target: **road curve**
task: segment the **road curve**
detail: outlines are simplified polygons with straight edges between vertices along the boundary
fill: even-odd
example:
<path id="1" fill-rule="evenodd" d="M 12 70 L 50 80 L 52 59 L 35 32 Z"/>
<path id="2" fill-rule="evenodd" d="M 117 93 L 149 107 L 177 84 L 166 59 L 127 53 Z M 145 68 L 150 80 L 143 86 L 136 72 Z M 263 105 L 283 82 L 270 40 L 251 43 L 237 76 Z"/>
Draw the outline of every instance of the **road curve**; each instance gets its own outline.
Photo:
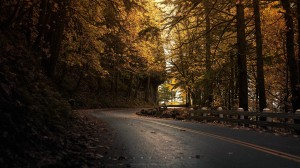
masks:
<path id="1" fill-rule="evenodd" d="M 107 122 L 115 130 L 117 145 L 123 148 L 122 155 L 108 158 L 114 160 L 118 160 L 105 165 L 108 167 L 169 167 L 180 168 L 184 167 L 191 168 L 259 168 L 300 168 L 300 141 L 295 138 L 276 136 L 272 134 L 262 133 L 216 126 L 199 123 L 161 119 L 138 116 L 134 114 L 141 109 L 100 109 L 91 114 L 95 117 Z"/>

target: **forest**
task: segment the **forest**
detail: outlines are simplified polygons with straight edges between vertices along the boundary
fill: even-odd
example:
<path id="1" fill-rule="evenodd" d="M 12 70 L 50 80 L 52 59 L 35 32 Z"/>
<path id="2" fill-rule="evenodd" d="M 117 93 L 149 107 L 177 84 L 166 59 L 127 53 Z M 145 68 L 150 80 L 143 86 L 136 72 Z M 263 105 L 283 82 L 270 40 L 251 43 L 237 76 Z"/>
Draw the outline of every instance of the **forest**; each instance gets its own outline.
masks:
<path id="1" fill-rule="evenodd" d="M 149 102 L 155 102 L 156 96 L 156 87 L 164 80 L 165 76 L 163 51 L 159 29 L 160 25 L 158 18 L 154 18 L 155 14 L 158 9 L 154 6 L 154 2 L 132 2 L 128 0 L 124 0 L 124 2 L 114 1 L 72 1 L 64 2 L 58 1 L 47 0 L 43 1 L 3 1 L 1 5 L 1 26 L 3 31 L 15 31 L 22 33 L 24 42 L 30 50 L 34 51 L 36 55 L 33 59 L 39 63 L 45 75 L 54 82 L 62 95 L 69 99 L 74 99 L 76 105 L 81 106 L 115 106 L 119 103 L 110 104 L 109 100 L 97 104 L 97 100 L 105 98 L 116 99 L 116 97 L 127 97 L 138 100 Z M 120 99 L 120 105 L 123 99 Z"/>
<path id="2" fill-rule="evenodd" d="M 223 0 L 80 0 L 0 0 L 0 7 L 0 107 L 1 143 L 0 163 L 15 157 L 7 155 L 7 151 L 17 151 L 28 143 L 33 143 L 29 139 L 36 135 L 38 129 L 46 134 L 56 132 L 66 125 L 73 114 L 72 109 L 116 107 L 141 107 L 158 106 L 159 102 L 169 103 L 178 100 L 189 107 L 206 107 L 214 109 L 220 106 L 231 111 L 239 107 L 247 111 L 263 111 L 264 107 L 279 112 L 294 113 L 300 106 L 300 2 L 296 0 L 237 0 L 233 1 Z M 28 139 L 16 147 L 14 143 Z"/>
<path id="3" fill-rule="evenodd" d="M 81 1 L 59 0 L 2 0 L 0 4 L 0 95 L 0 165 L 6 167 L 47 167 L 55 165 L 54 167 L 79 167 L 83 164 L 101 164 L 100 155 L 95 155 L 96 149 L 88 148 L 89 146 L 106 142 L 110 137 L 94 142 L 100 136 L 108 134 L 105 130 L 103 125 L 92 122 L 71 110 L 76 109 L 114 107 L 137 107 L 154 105 L 157 98 L 157 87 L 166 79 L 164 56 L 161 37 L 160 24 L 159 10 L 152 1 L 86 0 Z"/>
<path id="4" fill-rule="evenodd" d="M 296 111 L 299 107 L 299 70 L 298 66 L 300 58 L 299 51 L 299 9 L 300 9 L 298 1 L 261 1 L 257 0 L 249 1 L 211 1 L 205 0 L 203 1 L 165 1 L 165 3 L 171 6 L 168 10 L 166 30 L 166 40 L 165 47 L 167 51 L 166 62 L 168 63 L 167 70 L 169 79 L 160 89 L 162 93 L 161 101 L 166 101 L 174 98 L 174 90 L 183 94 L 179 95 L 187 105 L 215 108 L 218 107 L 223 107 L 227 109 L 234 109 L 241 106 L 245 111 L 261 111 L 267 107 L 275 111 L 288 112 Z"/>

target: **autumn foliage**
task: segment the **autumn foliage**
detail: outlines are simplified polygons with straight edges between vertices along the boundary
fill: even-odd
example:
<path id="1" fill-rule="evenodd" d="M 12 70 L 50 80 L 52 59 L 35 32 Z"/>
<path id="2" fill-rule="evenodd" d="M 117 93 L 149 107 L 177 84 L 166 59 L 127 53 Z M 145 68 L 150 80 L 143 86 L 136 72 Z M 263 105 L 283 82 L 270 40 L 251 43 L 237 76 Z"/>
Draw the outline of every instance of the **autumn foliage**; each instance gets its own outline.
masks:
<path id="1" fill-rule="evenodd" d="M 151 102 L 156 103 L 156 88 L 164 79 L 164 61 L 162 44 L 160 34 L 160 19 L 158 14 L 159 10 L 152 1 L 77 1 L 65 1 L 49 0 L 37 1 L 34 0 L 30 1 L 1 1 L 1 28 L 4 30 L 17 30 L 22 32 L 26 38 L 26 41 L 33 50 L 38 53 L 35 59 L 40 62 L 46 75 L 50 77 L 59 87 L 64 95 L 70 99 L 75 99 L 80 104 L 99 106 L 106 106 L 110 103 L 92 103 L 91 100 L 98 99 L 93 102 L 98 101 L 107 95 L 118 95 L 122 97 L 127 97 L 141 101 Z M 81 93 L 85 95 L 86 99 L 82 99 Z"/>
<path id="2" fill-rule="evenodd" d="M 299 66 L 297 60 L 297 55 L 299 52 L 299 42 L 295 41 L 300 32 L 296 28 L 299 24 L 299 8 L 292 0 L 272 1 L 259 1 L 255 0 L 249 1 L 211 1 L 207 0 L 201 1 L 181 1 L 163 0 L 163 6 L 165 6 L 167 36 L 168 42 L 166 45 L 167 53 L 168 71 L 170 75 L 169 83 L 175 79 L 177 81 L 173 85 L 173 91 L 183 93 L 180 98 L 188 105 L 191 104 L 195 106 L 205 106 L 213 109 L 221 106 L 227 109 L 235 109 L 239 107 L 251 111 L 262 111 L 265 107 L 270 108 L 275 111 L 286 112 L 293 112 L 299 108 L 300 101 L 299 84 Z"/>
<path id="3" fill-rule="evenodd" d="M 73 118 L 71 108 L 114 107 L 123 107 L 147 105 L 156 103 L 157 95 L 157 88 L 165 79 L 165 64 L 160 33 L 160 18 L 154 15 L 159 11 L 152 1 L 110 0 L 85 0 L 81 1 L 39 0 L 2 0 L 0 4 L 0 98 L 0 141 L 0 164 L 9 167 L 30 167 L 34 165 L 40 167 L 52 165 L 60 166 L 64 159 L 71 161 L 63 166 L 77 167 L 72 154 L 75 150 L 67 148 L 74 145 L 72 140 L 80 142 L 81 135 L 77 136 L 73 134 L 74 129 L 95 131 L 84 123 Z M 43 150 L 52 147 L 52 153 L 63 150 L 58 159 L 52 157 L 50 149 L 42 154 Z M 82 129 L 70 128 L 77 122 L 83 124 Z M 40 160 L 49 159 L 44 162 L 37 164 Z M 97 159 L 97 157 L 92 156 L 92 160 Z M 78 155 L 77 161 L 82 157 Z M 87 134 L 83 131 L 83 136 Z M 66 135 L 70 133 L 70 138 Z M 97 162 L 98 167 L 101 162 Z"/>
<path id="4" fill-rule="evenodd" d="M 174 104 L 179 100 L 189 106 L 205 106 L 213 109 L 221 106 L 225 109 L 235 109 L 239 107 L 251 111 L 262 111 L 266 106 L 274 111 L 293 112 L 300 108 L 299 67 L 300 51 L 299 47 L 300 41 L 300 2 L 293 0 L 267 1 L 188 0 L 39 0 L 0 0 L 0 113 L 1 139 L 12 139 L 2 144 L 0 151 L 14 153 L 6 157 L 11 160 L 23 154 L 17 149 L 33 144 L 30 138 L 35 137 L 40 141 L 39 130 L 46 135 L 63 130 L 71 115 L 71 108 L 132 107 L 158 104 L 158 86 L 160 94 L 160 99 L 166 102 L 170 101 Z M 22 142 L 21 144 L 14 146 L 15 142 Z M 0 155 L 0 165 L 3 160 Z"/>

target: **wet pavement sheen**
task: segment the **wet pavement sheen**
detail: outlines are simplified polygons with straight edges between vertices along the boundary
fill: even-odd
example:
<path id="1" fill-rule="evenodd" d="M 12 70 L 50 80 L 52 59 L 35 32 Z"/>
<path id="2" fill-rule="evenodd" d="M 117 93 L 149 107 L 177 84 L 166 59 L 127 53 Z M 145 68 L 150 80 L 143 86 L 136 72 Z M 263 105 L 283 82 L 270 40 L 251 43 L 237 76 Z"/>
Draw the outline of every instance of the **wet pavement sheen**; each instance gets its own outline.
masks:
<path id="1" fill-rule="evenodd" d="M 254 132 L 254 131 L 241 130 L 198 123 L 153 118 L 136 116 L 135 113 L 141 109 L 99 109 L 92 115 L 110 124 L 116 135 L 116 142 L 118 146 L 122 148 L 122 152 L 121 156 L 110 157 L 110 159 L 118 160 L 118 162 L 107 164 L 107 167 L 135 167 L 140 168 L 149 167 L 200 168 L 261 168 L 271 167 L 274 168 L 300 168 L 300 162 L 295 161 L 248 147 L 210 136 L 202 135 L 201 132 L 203 132 L 219 136 L 235 139 L 239 141 L 253 144 L 283 152 L 292 154 L 296 156 L 300 156 L 300 141 L 295 138 L 287 137 L 282 137 L 271 134 Z M 171 127 L 163 125 L 168 123 Z M 174 128 L 171 126 L 179 127 L 181 128 Z M 194 132 L 189 130 L 196 130 Z"/>

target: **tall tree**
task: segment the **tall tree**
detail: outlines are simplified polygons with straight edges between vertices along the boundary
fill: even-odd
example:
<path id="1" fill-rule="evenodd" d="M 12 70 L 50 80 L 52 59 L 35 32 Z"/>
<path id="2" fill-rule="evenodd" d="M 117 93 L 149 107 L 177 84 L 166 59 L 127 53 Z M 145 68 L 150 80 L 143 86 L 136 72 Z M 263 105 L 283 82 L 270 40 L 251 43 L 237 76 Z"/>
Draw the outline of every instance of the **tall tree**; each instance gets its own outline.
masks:
<path id="1" fill-rule="evenodd" d="M 237 11 L 236 15 L 237 21 L 237 46 L 238 70 L 238 77 L 239 97 L 239 107 L 243 108 L 246 111 L 248 111 L 248 85 L 247 76 L 248 78 L 247 71 L 247 66 L 246 51 L 247 45 L 246 47 L 245 21 L 244 10 L 244 6 L 242 2 L 242 0 L 237 0 L 236 7 L 236 11 Z"/>
<path id="2" fill-rule="evenodd" d="M 227 1 L 223 0 L 207 1 L 183 0 L 173 1 L 165 0 L 165 4 L 170 4 L 169 13 L 167 18 L 170 28 L 189 19 L 189 26 L 180 28 L 180 32 L 182 39 L 180 43 L 178 39 L 170 40 L 170 46 L 173 46 L 175 52 L 171 51 L 170 55 L 174 56 L 181 47 L 188 52 L 188 48 L 195 48 L 190 56 L 186 57 L 185 61 L 190 61 L 194 64 L 189 65 L 192 69 L 185 68 L 193 78 L 189 78 L 191 82 L 190 87 L 193 94 L 192 98 L 201 101 L 192 101 L 207 106 L 206 100 L 209 80 L 213 81 L 214 85 L 210 85 L 213 91 L 213 106 L 221 106 L 232 107 L 234 99 L 239 99 L 240 106 L 246 110 L 251 107 L 252 110 L 259 104 L 261 111 L 266 105 L 266 100 L 277 103 L 273 110 L 280 110 L 285 103 L 289 107 L 290 102 L 285 101 L 282 95 L 286 93 L 284 80 L 286 76 L 285 66 L 287 61 L 285 57 L 287 49 L 281 44 L 285 45 L 286 39 L 282 34 L 286 29 L 281 5 L 279 1 L 258 4 L 260 0 L 244 1 Z M 252 3 L 255 8 L 255 13 L 248 8 Z M 208 70 L 207 61 L 210 55 L 210 73 Z M 232 91 L 230 97 L 230 103 L 226 100 L 231 89 Z M 233 53 L 238 53 L 236 59 L 232 59 Z M 193 54 L 197 55 L 197 59 L 193 60 Z M 186 35 L 187 31 L 190 31 L 191 36 Z M 231 66 L 233 60 L 236 66 Z M 293 10 L 297 8 L 292 4 Z M 253 52 L 256 47 L 256 54 Z M 253 27 L 256 26 L 256 32 Z M 200 95 L 198 98 L 194 95 Z M 264 81 L 263 79 L 269 79 Z"/>
<path id="3" fill-rule="evenodd" d="M 298 0 L 296 1 L 297 5 L 297 15 L 298 29 L 298 69 L 299 81 L 300 83 L 300 1 Z"/>
<path id="4" fill-rule="evenodd" d="M 211 71 L 211 42 L 212 44 L 211 35 L 211 28 L 210 11 L 211 13 L 210 5 L 211 7 L 210 2 L 209 0 L 205 0 L 204 2 L 205 10 L 205 32 L 205 40 L 206 44 L 205 49 L 205 56 L 206 54 L 205 61 L 205 65 L 207 73 L 210 73 Z M 205 103 L 206 106 L 211 107 L 213 99 L 212 81 L 209 79 L 207 80 L 209 81 L 207 84 L 204 95 Z M 210 75 L 208 75 L 209 77 L 210 78 Z"/>
<path id="5" fill-rule="evenodd" d="M 67 19 L 67 13 L 69 1 L 62 1 L 52 0 L 54 1 L 46 0 L 42 0 L 40 7 L 40 11 L 38 25 L 38 35 L 35 41 L 34 47 L 37 49 L 40 49 L 43 54 L 42 59 L 42 64 L 44 68 L 46 73 L 49 77 L 53 77 L 60 52 L 60 48 L 63 40 L 63 34 Z M 43 47 L 48 46 L 45 48 Z M 49 52 L 46 51 L 49 50 Z"/>
<path id="6" fill-rule="evenodd" d="M 295 111 L 300 108 L 300 100 L 299 81 L 298 68 L 295 55 L 294 44 L 294 26 L 291 9 L 291 5 L 289 0 L 281 0 L 282 5 L 284 10 L 285 10 L 284 17 L 287 29 L 286 32 L 286 48 L 287 52 L 286 54 L 289 68 L 290 78 L 290 84 L 292 97 L 292 101 L 293 111 Z"/>
<path id="7" fill-rule="evenodd" d="M 255 30 L 256 44 L 256 48 L 257 66 L 257 85 L 259 100 L 259 110 L 262 111 L 266 106 L 265 86 L 264 75 L 264 71 L 263 66 L 264 68 L 263 57 L 263 50 L 261 27 L 260 11 L 259 6 L 259 0 L 253 0 L 253 4 L 255 20 Z"/>

